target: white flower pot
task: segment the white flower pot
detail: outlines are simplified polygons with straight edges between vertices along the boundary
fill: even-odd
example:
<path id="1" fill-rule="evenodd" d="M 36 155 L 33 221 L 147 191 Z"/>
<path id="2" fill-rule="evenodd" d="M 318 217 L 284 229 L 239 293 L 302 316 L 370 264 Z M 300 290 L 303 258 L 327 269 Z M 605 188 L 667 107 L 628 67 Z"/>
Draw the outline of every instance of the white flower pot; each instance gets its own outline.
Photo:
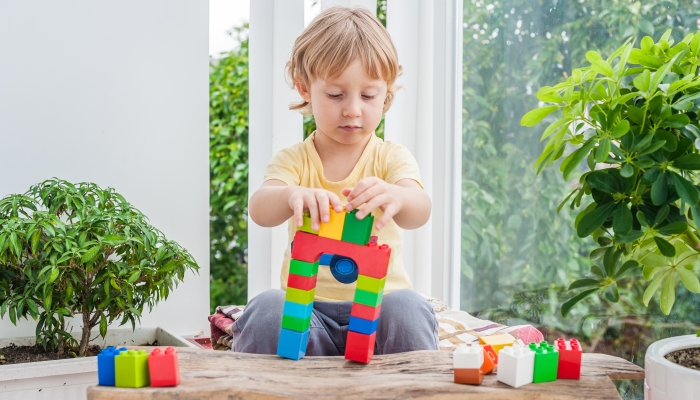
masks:
<path id="1" fill-rule="evenodd" d="M 79 358 L 6 365 L 0 366 L 0 400 L 62 400 L 86 399 L 86 389 L 90 386 L 97 384 L 97 362 L 95 357 Z M 159 346 L 196 347 L 177 335 L 162 328 L 138 328 L 134 331 L 127 329 L 115 329 L 109 330 L 105 339 L 100 338 L 90 343 L 102 346 L 135 346 L 158 341 Z M 18 346 L 30 346 L 35 344 L 35 337 L 21 337 L 23 338 L 0 339 L 0 349 L 13 343 Z"/>
<path id="2" fill-rule="evenodd" d="M 695 335 L 688 335 L 668 338 L 655 342 L 647 349 L 645 357 L 645 400 L 700 400 L 700 371 L 695 370 L 678 365 L 666 359 L 665 355 L 677 350 L 700 347 L 700 338 Z"/>

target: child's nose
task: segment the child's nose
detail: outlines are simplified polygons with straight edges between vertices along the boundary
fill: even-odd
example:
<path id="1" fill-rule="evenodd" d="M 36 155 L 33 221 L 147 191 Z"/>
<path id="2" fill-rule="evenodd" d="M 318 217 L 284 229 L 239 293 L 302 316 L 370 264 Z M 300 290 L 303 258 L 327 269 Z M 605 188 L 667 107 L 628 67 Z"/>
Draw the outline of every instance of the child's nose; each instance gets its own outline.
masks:
<path id="1" fill-rule="evenodd" d="M 350 99 L 346 104 L 344 108 L 343 114 L 345 117 L 352 118 L 360 117 L 361 116 L 361 112 L 360 101 L 356 99 Z"/>

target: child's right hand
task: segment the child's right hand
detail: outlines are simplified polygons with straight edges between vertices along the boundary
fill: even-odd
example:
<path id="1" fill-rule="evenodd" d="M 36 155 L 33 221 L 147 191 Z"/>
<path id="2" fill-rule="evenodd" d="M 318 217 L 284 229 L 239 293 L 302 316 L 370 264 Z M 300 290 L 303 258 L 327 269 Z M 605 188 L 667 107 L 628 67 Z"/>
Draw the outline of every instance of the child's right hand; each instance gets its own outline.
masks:
<path id="1" fill-rule="evenodd" d="M 303 215 L 305 210 L 309 210 L 313 230 L 320 230 L 320 221 L 327 222 L 330 220 L 330 206 L 332 206 L 336 212 L 342 212 L 344 208 L 338 196 L 333 193 L 323 189 L 315 189 L 303 187 L 296 187 L 293 191 L 288 200 L 288 204 L 294 213 L 294 219 L 297 227 L 303 226 Z"/>

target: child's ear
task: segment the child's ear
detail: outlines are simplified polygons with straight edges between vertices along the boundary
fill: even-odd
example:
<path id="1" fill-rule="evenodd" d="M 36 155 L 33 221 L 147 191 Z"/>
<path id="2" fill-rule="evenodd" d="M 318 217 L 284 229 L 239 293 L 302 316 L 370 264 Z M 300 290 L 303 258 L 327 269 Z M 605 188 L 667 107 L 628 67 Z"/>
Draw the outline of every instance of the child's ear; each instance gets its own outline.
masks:
<path id="1" fill-rule="evenodd" d="M 298 92 L 302 98 L 305 102 L 310 103 L 310 94 L 308 89 L 304 82 L 300 80 L 295 80 L 295 86 Z"/>

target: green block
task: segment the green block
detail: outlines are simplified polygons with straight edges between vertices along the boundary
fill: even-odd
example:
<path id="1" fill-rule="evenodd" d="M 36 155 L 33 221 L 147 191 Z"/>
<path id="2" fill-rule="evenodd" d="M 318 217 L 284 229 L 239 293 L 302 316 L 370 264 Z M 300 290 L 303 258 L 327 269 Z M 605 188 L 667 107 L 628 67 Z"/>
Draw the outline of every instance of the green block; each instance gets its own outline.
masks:
<path id="1" fill-rule="evenodd" d="M 378 293 L 383 291 L 385 285 L 386 277 L 379 279 L 367 276 L 362 275 L 358 275 L 357 285 L 356 288 L 365 291 L 373 293 Z"/>
<path id="2" fill-rule="evenodd" d="M 293 259 L 290 262 L 290 268 L 289 272 L 292 274 L 299 275 L 307 277 L 312 277 L 318 274 L 318 269 L 319 265 L 318 262 L 313 263 L 309 263 Z"/>
<path id="3" fill-rule="evenodd" d="M 315 289 L 309 290 L 311 291 L 306 291 L 294 288 L 289 288 L 289 286 L 286 290 L 285 300 L 299 304 L 306 305 L 314 301 Z"/>
<path id="4" fill-rule="evenodd" d="M 357 219 L 356 214 L 358 210 L 356 209 L 346 213 L 341 240 L 345 242 L 349 242 L 365 246 L 369 242 L 373 224 L 373 216 L 370 214 L 361 220 Z"/>
<path id="5" fill-rule="evenodd" d="M 298 332 L 304 332 L 309 329 L 311 317 L 304 319 L 286 315 L 283 315 L 282 322 L 282 328 Z"/>
<path id="6" fill-rule="evenodd" d="M 313 230 L 312 227 L 311 218 L 309 213 L 305 212 L 303 216 L 303 224 L 301 227 L 297 227 L 297 230 L 307 232 L 313 234 L 318 235 L 319 231 L 317 230 Z"/>
<path id="7" fill-rule="evenodd" d="M 383 290 L 378 293 L 374 293 L 364 290 L 360 289 L 356 289 L 354 298 L 354 302 L 358 303 L 372 307 L 376 307 L 381 304 L 383 295 Z"/>
<path id="8" fill-rule="evenodd" d="M 533 382 L 535 383 L 555 381 L 557 377 L 557 372 L 559 357 L 559 353 L 553 346 L 549 345 L 546 341 L 542 341 L 539 346 L 534 343 L 530 343 L 529 348 L 536 352 L 535 355 Z"/>
<path id="9" fill-rule="evenodd" d="M 150 385 L 148 361 L 149 354 L 144 350 L 127 350 L 114 357 L 115 363 L 115 382 L 117 387 L 121 387 L 138 388 Z"/>

